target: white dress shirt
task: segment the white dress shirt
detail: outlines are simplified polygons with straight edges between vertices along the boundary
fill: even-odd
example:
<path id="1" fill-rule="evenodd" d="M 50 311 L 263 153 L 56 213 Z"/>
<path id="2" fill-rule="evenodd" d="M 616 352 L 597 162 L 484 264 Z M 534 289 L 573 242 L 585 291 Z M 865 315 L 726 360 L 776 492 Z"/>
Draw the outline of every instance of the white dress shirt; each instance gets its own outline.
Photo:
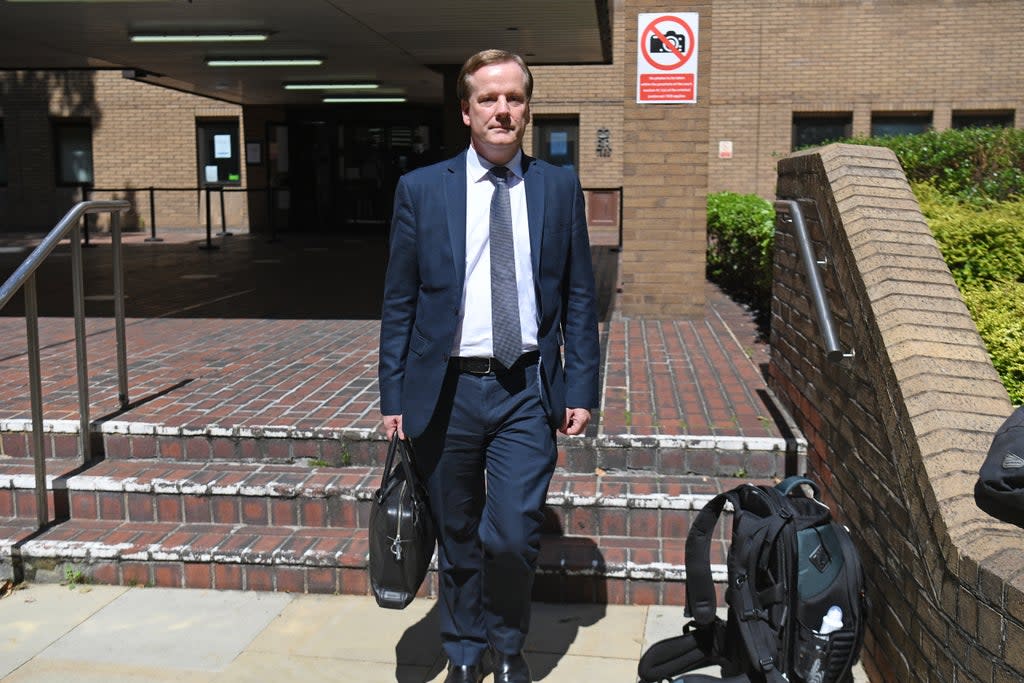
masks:
<path id="1" fill-rule="evenodd" d="M 467 175 L 466 254 L 465 283 L 459 322 L 452 351 L 454 356 L 489 357 L 493 355 L 492 337 L 489 230 L 491 198 L 495 187 L 487 172 L 495 165 L 483 159 L 470 145 L 466 157 Z M 525 185 L 522 174 L 522 154 L 521 149 L 507 165 L 510 172 L 508 178 L 511 209 L 520 320 L 524 352 L 537 349 L 538 315 L 533 277 Z"/>

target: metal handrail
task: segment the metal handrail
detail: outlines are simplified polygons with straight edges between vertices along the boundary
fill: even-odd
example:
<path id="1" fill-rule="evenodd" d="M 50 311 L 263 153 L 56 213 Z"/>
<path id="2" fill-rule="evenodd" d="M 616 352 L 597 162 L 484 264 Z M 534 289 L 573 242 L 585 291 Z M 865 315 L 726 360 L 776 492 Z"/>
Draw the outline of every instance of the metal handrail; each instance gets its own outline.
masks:
<path id="1" fill-rule="evenodd" d="M 8 303 L 19 289 L 24 288 L 32 428 L 32 447 L 35 470 L 35 486 L 37 518 L 40 529 L 49 523 L 49 509 L 46 491 L 46 469 L 43 439 L 43 418 L 36 271 L 62 240 L 70 236 L 72 255 L 72 270 L 80 425 L 79 430 L 80 451 L 84 463 L 91 462 L 91 448 L 84 301 L 83 265 L 80 220 L 87 214 L 110 213 L 113 254 L 115 322 L 119 387 L 118 397 L 122 409 L 128 408 L 127 365 L 125 337 L 124 277 L 121 244 L 120 213 L 131 208 L 128 200 L 80 201 L 67 213 L 0 288 L 0 310 Z"/>
<path id="2" fill-rule="evenodd" d="M 816 258 L 800 205 L 796 200 L 778 200 L 773 203 L 777 212 L 789 216 L 794 225 L 797 241 L 807 276 L 812 301 L 818 322 L 819 330 L 823 336 L 827 359 L 831 362 L 837 362 L 855 355 L 853 351 L 845 352 L 840 347 L 833 320 L 820 274 L 818 269 L 827 263 Z"/>

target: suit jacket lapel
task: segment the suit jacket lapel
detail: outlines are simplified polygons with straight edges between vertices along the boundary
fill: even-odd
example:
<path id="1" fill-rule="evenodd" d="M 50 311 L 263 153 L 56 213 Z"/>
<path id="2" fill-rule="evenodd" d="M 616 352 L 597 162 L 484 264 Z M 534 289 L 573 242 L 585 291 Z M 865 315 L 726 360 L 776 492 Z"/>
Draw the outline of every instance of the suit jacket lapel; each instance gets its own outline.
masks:
<path id="1" fill-rule="evenodd" d="M 467 184 L 466 175 L 466 153 L 464 152 L 449 161 L 448 167 L 444 174 L 447 223 L 457 286 L 456 291 L 461 292 L 464 287 L 466 252 L 466 207 L 467 199 L 466 188 Z"/>
<path id="2" fill-rule="evenodd" d="M 522 163 L 527 203 L 532 266 L 535 283 L 539 291 L 540 264 L 544 215 L 545 190 L 543 172 L 538 164 L 534 163 L 536 160 L 523 154 Z"/>

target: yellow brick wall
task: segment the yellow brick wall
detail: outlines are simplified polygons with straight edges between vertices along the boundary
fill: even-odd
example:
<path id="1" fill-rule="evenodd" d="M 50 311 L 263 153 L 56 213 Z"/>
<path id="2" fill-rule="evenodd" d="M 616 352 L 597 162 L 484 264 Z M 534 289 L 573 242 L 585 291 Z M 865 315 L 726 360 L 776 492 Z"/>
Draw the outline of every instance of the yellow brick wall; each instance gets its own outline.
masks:
<path id="1" fill-rule="evenodd" d="M 933 111 L 933 126 L 940 131 L 950 126 L 953 110 L 1014 109 L 1018 128 L 1024 120 L 1024 80 L 1020 37 L 1024 31 L 1024 5 L 1018 0 L 776 0 L 714 0 L 715 31 L 711 94 L 713 113 L 708 151 L 710 170 L 709 191 L 729 190 L 774 196 L 776 160 L 790 152 L 792 112 L 852 111 L 854 134 L 869 134 L 872 112 Z M 734 141 L 734 159 L 722 160 L 717 157 L 719 139 Z"/>
<path id="2" fill-rule="evenodd" d="M 0 72 L 0 114 L 4 119 L 9 160 L 6 206 L 0 203 L 1 229 L 38 231 L 52 227 L 79 196 L 77 188 L 57 187 L 51 120 L 65 118 L 88 119 L 92 125 L 94 187 L 121 190 L 94 193 L 95 198 L 128 198 L 135 204 L 126 225 L 148 229 L 150 225 L 149 188 L 195 188 L 199 182 L 196 146 L 196 119 L 211 118 L 240 121 L 242 107 L 123 78 L 120 71 L 33 72 Z M 157 227 L 168 229 L 205 225 L 205 201 L 198 192 L 156 191 Z M 242 194 L 225 194 L 225 211 L 229 227 L 247 229 L 247 211 Z M 220 202 L 214 204 L 214 230 L 220 230 Z M 244 186 L 245 163 L 241 165 Z"/>
<path id="3" fill-rule="evenodd" d="M 616 30 L 623 38 L 623 102 L 624 136 L 623 167 L 624 187 L 623 250 L 620 256 L 621 293 L 617 295 L 616 308 L 622 315 L 662 317 L 697 316 L 704 315 L 704 270 L 707 170 L 706 150 L 710 112 L 706 79 L 712 52 L 711 2 L 645 2 L 625 0 L 622 26 Z M 637 15 L 646 12 L 685 12 L 700 14 L 697 104 L 637 104 L 635 86 Z"/>

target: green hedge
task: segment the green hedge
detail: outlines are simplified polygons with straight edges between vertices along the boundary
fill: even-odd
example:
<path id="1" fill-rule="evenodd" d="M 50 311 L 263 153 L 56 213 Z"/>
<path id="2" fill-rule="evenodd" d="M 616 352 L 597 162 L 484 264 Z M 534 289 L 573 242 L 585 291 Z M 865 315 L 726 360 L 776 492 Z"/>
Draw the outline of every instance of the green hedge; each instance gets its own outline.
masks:
<path id="1" fill-rule="evenodd" d="M 707 201 L 707 231 L 708 237 L 706 273 L 709 279 L 751 304 L 763 314 L 770 310 L 775 212 L 771 203 L 757 195 L 723 192 L 709 194 Z"/>
<path id="2" fill-rule="evenodd" d="M 962 289 L 964 298 L 995 367 L 1014 405 L 1024 404 L 1024 283 L 1013 281 L 989 283 L 988 288 L 978 286 Z"/>
<path id="3" fill-rule="evenodd" d="M 926 219 L 955 280 L 960 287 L 983 286 L 1002 281 L 1024 281 L 1024 200 L 994 203 L 981 207 L 945 197 L 932 185 L 920 182 L 912 187 Z"/>
<path id="4" fill-rule="evenodd" d="M 854 138 L 845 142 L 887 147 L 893 150 L 903 167 L 909 182 L 930 182 L 943 194 L 965 201 L 999 201 L 1024 197 L 1024 130 L 1003 128 L 970 128 L 965 129 L 878 138 Z"/>

